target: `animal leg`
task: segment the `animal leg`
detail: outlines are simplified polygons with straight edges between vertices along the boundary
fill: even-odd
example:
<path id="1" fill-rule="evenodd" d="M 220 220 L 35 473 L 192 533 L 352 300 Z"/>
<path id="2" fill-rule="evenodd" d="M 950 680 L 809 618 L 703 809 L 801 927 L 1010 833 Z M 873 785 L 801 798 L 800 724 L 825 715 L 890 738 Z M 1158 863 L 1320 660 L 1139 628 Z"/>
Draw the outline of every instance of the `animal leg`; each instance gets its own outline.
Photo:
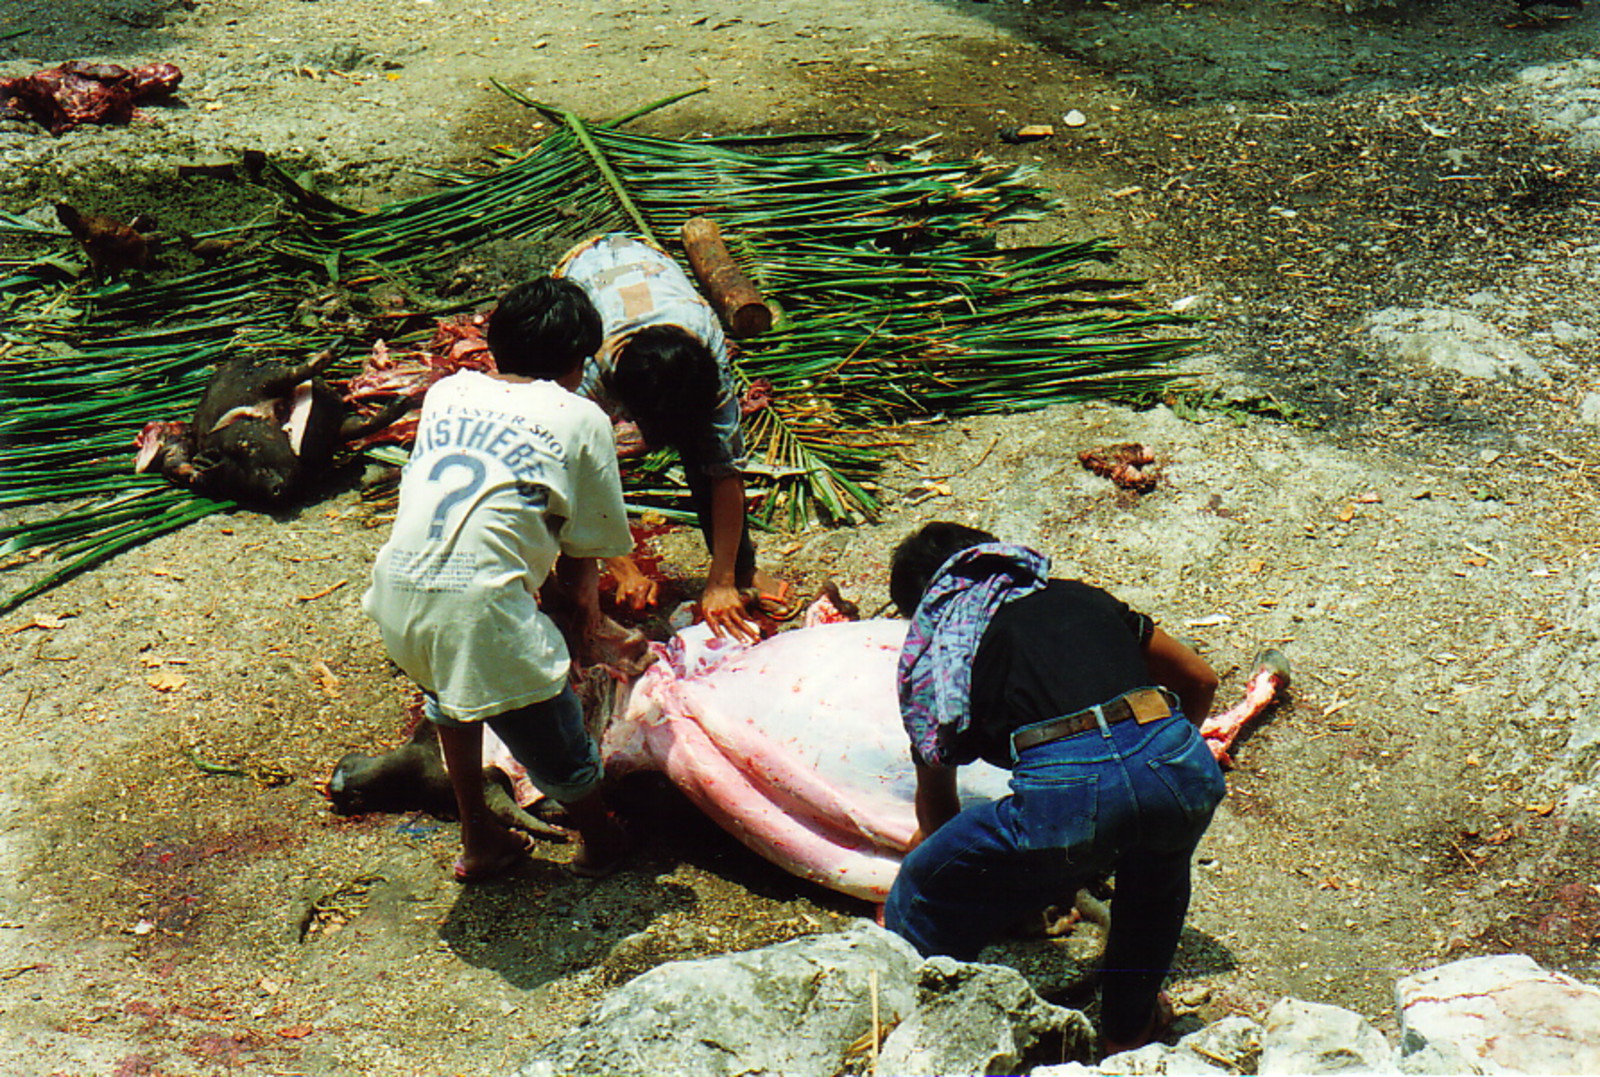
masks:
<path id="1" fill-rule="evenodd" d="M 329 365 L 335 356 L 331 350 L 326 350 L 301 364 L 291 367 L 285 366 L 282 371 L 274 374 L 263 380 L 259 395 L 269 398 L 289 396 L 298 385 L 313 378 Z"/>
<path id="2" fill-rule="evenodd" d="M 342 443 L 377 432 L 397 421 L 418 403 L 409 398 L 401 397 L 387 403 L 371 416 L 350 415 L 340 425 L 339 438 Z"/>
<path id="3" fill-rule="evenodd" d="M 484 772 L 485 790 L 485 802 L 490 811 L 505 825 L 555 842 L 566 842 L 570 836 L 567 831 L 529 813 L 518 805 L 508 789 L 503 774 L 495 768 L 486 768 Z"/>

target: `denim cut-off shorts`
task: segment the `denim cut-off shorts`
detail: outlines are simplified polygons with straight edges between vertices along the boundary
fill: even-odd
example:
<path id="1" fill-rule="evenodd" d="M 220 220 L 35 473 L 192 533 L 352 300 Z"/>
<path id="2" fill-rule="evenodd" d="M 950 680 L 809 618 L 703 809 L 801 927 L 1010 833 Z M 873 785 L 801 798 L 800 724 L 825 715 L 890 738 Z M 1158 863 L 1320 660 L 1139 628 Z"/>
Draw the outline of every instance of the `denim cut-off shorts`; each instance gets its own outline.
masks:
<path id="1" fill-rule="evenodd" d="M 515 759 L 525 768 L 532 783 L 544 794 L 561 803 L 573 803 L 597 789 L 604 774 L 599 749 L 586 727 L 581 703 L 569 684 L 556 697 L 495 715 L 483 721 L 500 738 Z M 443 715 L 432 692 L 424 694 L 424 714 L 429 721 L 442 727 L 463 727 L 472 725 Z"/>

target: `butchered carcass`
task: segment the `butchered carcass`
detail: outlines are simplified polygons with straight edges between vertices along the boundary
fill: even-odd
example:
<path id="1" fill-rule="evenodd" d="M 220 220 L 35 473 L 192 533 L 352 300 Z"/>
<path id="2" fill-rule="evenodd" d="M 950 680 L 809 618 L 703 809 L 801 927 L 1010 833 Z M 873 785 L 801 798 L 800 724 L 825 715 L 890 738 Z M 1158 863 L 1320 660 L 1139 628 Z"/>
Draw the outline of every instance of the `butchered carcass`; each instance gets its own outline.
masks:
<path id="1" fill-rule="evenodd" d="M 659 660 L 637 680 L 605 730 L 603 748 L 609 775 L 644 769 L 662 771 L 704 812 L 753 851 L 794 874 L 843 893 L 880 903 L 885 897 L 916 825 L 913 804 L 915 776 L 896 698 L 895 666 L 907 624 L 882 619 L 819 625 L 782 633 L 751 647 L 713 636 L 702 624 L 680 632 L 669 645 L 655 644 Z M 1006 793 L 1008 774 L 981 762 L 959 771 L 963 801 L 994 798 Z"/>
<path id="2" fill-rule="evenodd" d="M 389 407 L 396 398 L 407 398 L 419 406 L 428 389 L 440 379 L 465 369 L 495 373 L 494 360 L 484 336 L 487 318 L 481 314 L 462 314 L 439 322 L 426 349 L 392 351 L 384 340 L 376 341 L 360 373 L 346 383 L 341 397 L 357 414 L 370 415 Z M 353 440 L 352 447 L 359 449 L 382 443 L 409 446 L 415 438 L 417 418 L 415 414 Z"/>
<path id="3" fill-rule="evenodd" d="M 312 479 L 321 476 L 342 444 L 392 422 L 412 406 L 408 400 L 398 399 L 371 417 L 352 416 L 341 398 L 319 376 L 333 354 L 325 353 L 298 365 L 241 359 L 225 362 L 215 372 L 190 423 L 148 423 L 136 440 L 135 471 L 157 468 L 172 482 L 191 487 L 202 495 L 276 509 L 290 503 Z"/>
<path id="4" fill-rule="evenodd" d="M 117 64 L 70 61 L 55 67 L 11 79 L 0 79 L 0 111 L 29 115 L 56 136 L 80 124 L 119 124 L 131 121 L 137 104 L 172 94 L 183 78 L 179 67 L 170 63 L 156 63 L 127 69 Z"/>
<path id="5" fill-rule="evenodd" d="M 907 623 L 882 619 L 828 624 L 826 616 L 811 616 L 807 626 L 749 646 L 714 636 L 701 624 L 678 633 L 669 645 L 653 644 L 659 660 L 637 679 L 604 731 L 603 750 L 609 775 L 641 769 L 662 771 L 706 814 L 753 851 L 798 876 L 870 901 L 884 900 L 915 827 L 915 774 L 896 696 L 896 666 Z M 1203 725 L 1200 732 L 1222 757 L 1245 722 L 1259 715 L 1287 682 L 1287 661 L 1272 651 L 1248 685 L 1245 701 Z M 963 804 L 1007 794 L 1009 773 L 981 762 L 961 767 L 957 775 Z"/>
<path id="6" fill-rule="evenodd" d="M 757 854 L 799 877 L 867 901 L 884 901 L 915 828 L 915 774 L 896 694 L 896 666 L 907 623 L 893 620 L 840 621 L 820 603 L 808 612 L 806 627 L 781 633 L 752 646 L 716 637 L 702 624 L 682 630 L 667 643 L 650 644 L 657 661 L 617 692 L 608 714 L 598 715 L 608 778 L 643 770 L 663 772 L 709 817 Z M 996 798 L 1008 792 L 1009 773 L 981 762 L 959 768 L 959 790 L 964 804 Z M 1236 735 L 1239 716 L 1257 716 L 1285 681 L 1270 668 L 1250 681 L 1245 702 L 1220 716 L 1227 727 L 1218 737 Z M 493 736 L 485 736 L 485 766 L 510 775 L 517 800 L 526 805 L 539 797 L 517 763 Z"/>

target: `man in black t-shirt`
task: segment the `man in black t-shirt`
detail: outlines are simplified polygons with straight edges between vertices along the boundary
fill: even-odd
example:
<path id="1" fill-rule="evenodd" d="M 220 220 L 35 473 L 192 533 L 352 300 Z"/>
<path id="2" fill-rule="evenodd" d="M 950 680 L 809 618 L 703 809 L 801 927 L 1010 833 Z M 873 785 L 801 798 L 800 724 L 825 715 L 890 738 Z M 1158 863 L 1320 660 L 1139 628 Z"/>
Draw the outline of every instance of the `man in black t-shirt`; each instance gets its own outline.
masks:
<path id="1" fill-rule="evenodd" d="M 1037 552 L 962 525 L 935 522 L 908 537 L 894 552 L 890 596 L 912 623 L 900 660 L 898 693 L 916 767 L 918 831 L 885 906 L 886 924 L 927 955 L 944 954 L 970 961 L 1000 931 L 1098 876 L 1115 872 L 1116 888 L 1102 984 L 1102 1033 L 1108 1053 L 1139 1047 L 1159 1035 L 1164 1017 L 1158 994 L 1175 952 L 1189 902 L 1191 856 L 1225 791 L 1222 774 L 1196 728 L 1210 710 L 1218 678 L 1199 656 L 1113 596 L 1082 582 L 1048 579 L 1049 562 Z M 956 791 L 956 767 L 980 758 L 1013 771 L 1010 796 L 962 812 Z"/>

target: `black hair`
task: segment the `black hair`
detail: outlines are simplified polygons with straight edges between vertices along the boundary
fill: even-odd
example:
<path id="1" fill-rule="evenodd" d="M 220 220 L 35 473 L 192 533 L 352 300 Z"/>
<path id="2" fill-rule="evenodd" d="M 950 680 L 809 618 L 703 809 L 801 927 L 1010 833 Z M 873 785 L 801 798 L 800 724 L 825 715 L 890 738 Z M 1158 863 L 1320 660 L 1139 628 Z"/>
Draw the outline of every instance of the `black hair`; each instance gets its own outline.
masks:
<path id="1" fill-rule="evenodd" d="M 995 536 L 982 530 L 950 522 L 932 522 L 924 526 L 901 541 L 892 553 L 889 590 L 891 599 L 902 616 L 912 616 L 934 576 L 942 565 L 957 553 L 977 545 L 999 541 Z"/>
<path id="2" fill-rule="evenodd" d="M 554 380 L 565 376 L 598 350 L 602 339 L 601 317 L 583 288 L 570 280 L 544 277 L 515 286 L 503 296 L 489 317 L 486 338 L 500 373 Z"/>
<path id="3" fill-rule="evenodd" d="M 603 380 L 606 391 L 639 426 L 647 441 L 655 445 L 677 443 L 710 424 L 723 386 L 715 357 L 703 342 L 683 328 L 673 325 L 652 325 L 639 330 L 623 342 Z"/>

